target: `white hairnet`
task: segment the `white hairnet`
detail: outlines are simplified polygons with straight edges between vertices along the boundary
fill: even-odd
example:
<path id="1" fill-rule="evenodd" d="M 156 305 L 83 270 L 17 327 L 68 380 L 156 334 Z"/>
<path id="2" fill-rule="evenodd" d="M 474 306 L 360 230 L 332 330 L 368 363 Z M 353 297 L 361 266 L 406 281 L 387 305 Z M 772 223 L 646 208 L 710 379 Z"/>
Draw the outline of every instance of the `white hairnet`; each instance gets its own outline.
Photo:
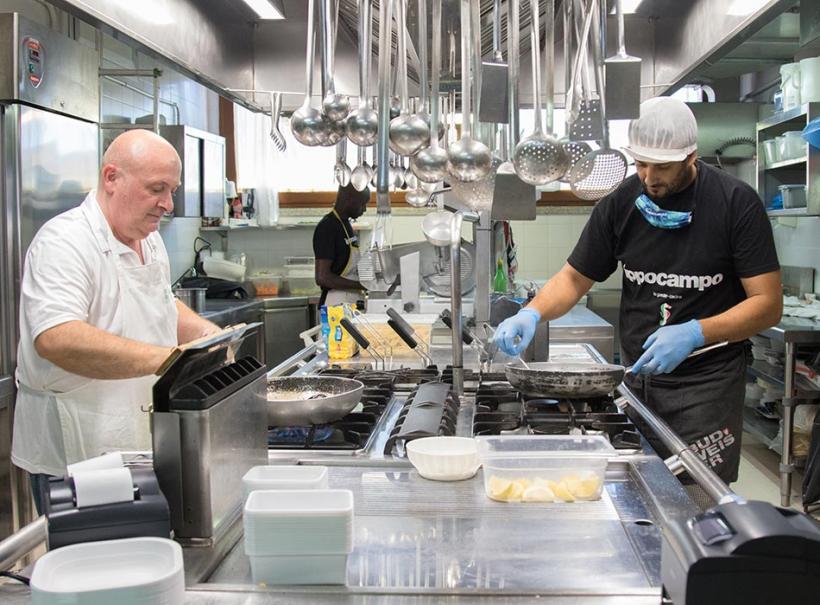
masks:
<path id="1" fill-rule="evenodd" d="M 671 97 L 655 97 L 640 104 L 640 117 L 630 122 L 628 137 L 629 145 L 623 149 L 637 161 L 652 163 L 661 163 L 681 161 L 697 148 L 697 124 L 694 114 L 684 102 Z"/>

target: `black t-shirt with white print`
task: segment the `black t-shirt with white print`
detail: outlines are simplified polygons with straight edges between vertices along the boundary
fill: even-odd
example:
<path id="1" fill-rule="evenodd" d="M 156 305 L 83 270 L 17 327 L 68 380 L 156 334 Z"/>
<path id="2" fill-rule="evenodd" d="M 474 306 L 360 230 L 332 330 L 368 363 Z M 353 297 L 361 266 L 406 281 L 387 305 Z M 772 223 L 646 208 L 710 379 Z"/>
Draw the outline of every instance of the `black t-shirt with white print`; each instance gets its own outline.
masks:
<path id="1" fill-rule="evenodd" d="M 668 230 L 654 227 L 644 219 L 633 202 L 644 191 L 638 175 L 628 177 L 616 191 L 601 200 L 594 210 L 567 262 L 586 277 L 599 282 L 608 278 L 621 262 L 624 270 L 620 314 L 620 332 L 624 366 L 634 363 L 643 351 L 642 346 L 648 336 L 661 326 L 679 324 L 716 315 L 734 306 L 747 298 L 740 280 L 779 269 L 771 226 L 760 198 L 750 186 L 722 171 L 697 161 L 697 179 L 687 189 L 657 202 L 664 210 L 693 211 L 691 224 L 680 229 Z M 735 356 L 741 343 L 734 344 L 685 361 L 674 372 L 679 375 L 686 375 Z"/>
<path id="2" fill-rule="evenodd" d="M 315 228 L 313 236 L 313 247 L 315 259 L 325 259 L 331 261 L 331 273 L 341 276 L 350 259 L 350 247 L 357 249 L 359 245 L 358 236 L 354 231 L 349 220 L 339 218 L 334 212 L 330 212 L 322 218 Z M 324 303 L 328 290 L 322 289 L 320 305 Z"/>

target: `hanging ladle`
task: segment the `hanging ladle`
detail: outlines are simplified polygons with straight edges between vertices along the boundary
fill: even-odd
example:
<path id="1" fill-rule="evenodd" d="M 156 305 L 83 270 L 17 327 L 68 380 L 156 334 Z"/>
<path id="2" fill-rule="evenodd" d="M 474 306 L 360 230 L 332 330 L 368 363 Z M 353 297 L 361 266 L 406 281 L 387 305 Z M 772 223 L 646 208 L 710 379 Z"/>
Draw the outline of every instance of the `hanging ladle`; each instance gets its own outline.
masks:
<path id="1" fill-rule="evenodd" d="M 411 160 L 411 167 L 413 172 L 420 181 L 428 183 L 435 183 L 444 179 L 447 174 L 448 153 L 440 147 L 437 134 L 439 130 L 439 94 L 441 47 L 441 0 L 433 0 L 433 10 L 432 21 L 433 29 L 432 52 L 432 86 L 429 146 L 419 151 Z M 429 197 L 421 204 L 420 194 L 415 200 L 420 206 L 426 204 Z M 422 70 L 426 66 L 422 65 Z"/>
<path id="2" fill-rule="evenodd" d="M 313 63 L 315 43 L 314 0 L 309 0 L 308 7 L 307 41 L 306 50 L 306 92 L 303 104 L 291 116 L 291 129 L 295 139 L 306 146 L 315 146 L 322 145 L 328 136 L 328 122 L 324 118 L 319 110 L 311 106 Z"/>
<path id="3" fill-rule="evenodd" d="M 397 19 L 398 40 L 397 59 L 399 85 L 401 102 L 401 111 L 399 115 L 391 120 L 389 127 L 389 146 L 394 153 L 404 156 L 412 156 L 427 144 L 429 136 L 429 129 L 427 123 L 417 114 L 409 114 L 407 73 L 406 26 L 406 0 L 397 0 L 398 4 Z"/>
<path id="4" fill-rule="evenodd" d="M 378 134 L 378 114 L 371 106 L 369 94 L 370 62 L 370 41 L 372 25 L 371 16 L 371 0 L 359 0 L 359 50 L 360 96 L 358 109 L 350 114 L 347 121 L 347 135 L 349 140 L 358 146 L 369 146 L 375 144 Z"/>
<path id="5" fill-rule="evenodd" d="M 471 80 L 470 67 L 472 54 L 470 6 L 470 0 L 461 0 L 460 6 L 462 65 L 462 135 L 461 139 L 451 144 L 448 149 L 448 170 L 453 177 L 465 182 L 475 181 L 486 175 L 492 167 L 493 160 L 492 155 L 488 147 L 471 136 Z"/>

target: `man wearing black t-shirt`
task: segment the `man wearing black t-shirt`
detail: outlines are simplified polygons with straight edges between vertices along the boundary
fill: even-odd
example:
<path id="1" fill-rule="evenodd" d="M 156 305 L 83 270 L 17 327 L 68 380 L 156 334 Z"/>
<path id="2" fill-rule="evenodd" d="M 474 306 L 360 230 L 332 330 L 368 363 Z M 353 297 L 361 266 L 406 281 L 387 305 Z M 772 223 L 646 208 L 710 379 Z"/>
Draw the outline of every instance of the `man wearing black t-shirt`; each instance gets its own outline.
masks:
<path id="1" fill-rule="evenodd" d="M 495 337 L 502 351 L 515 355 L 531 341 L 537 321 L 555 319 L 570 310 L 595 282 L 606 280 L 621 263 L 623 274 L 620 320 L 622 363 L 635 366 L 625 380 L 726 483 L 736 480 L 739 461 L 745 379 L 745 362 L 741 341 L 780 321 L 782 306 L 780 272 L 771 229 L 762 201 L 749 185 L 696 159 L 697 125 L 693 114 L 683 102 L 664 96 L 642 103 L 640 117 L 630 123 L 628 153 L 634 158 L 637 172 L 597 204 L 566 265 L 544 286 L 528 307 L 500 325 Z M 726 340 L 730 344 L 687 360 L 693 350 Z M 669 455 L 664 446 L 647 430 L 642 431 L 661 456 Z"/>
<path id="2" fill-rule="evenodd" d="M 358 279 L 357 266 L 359 251 L 358 235 L 354 232 L 350 220 L 359 218 L 365 212 L 370 196 L 369 187 L 360 192 L 349 184 L 339 188 L 333 210 L 322 218 L 315 228 L 313 238 L 313 247 L 315 259 L 315 281 L 322 291 L 319 305 L 338 305 L 344 303 L 354 304 L 357 300 L 362 298 L 364 289 Z"/>

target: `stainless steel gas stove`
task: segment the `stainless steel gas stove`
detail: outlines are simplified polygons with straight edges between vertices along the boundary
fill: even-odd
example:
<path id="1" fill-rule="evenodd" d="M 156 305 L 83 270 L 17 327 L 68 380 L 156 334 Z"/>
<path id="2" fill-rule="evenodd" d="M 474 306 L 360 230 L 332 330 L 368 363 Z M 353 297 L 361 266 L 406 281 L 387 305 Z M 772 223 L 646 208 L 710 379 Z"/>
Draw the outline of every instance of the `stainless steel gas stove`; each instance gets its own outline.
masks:
<path id="1" fill-rule="evenodd" d="M 443 435 L 470 436 L 500 434 L 600 434 L 608 437 L 616 449 L 624 453 L 633 453 L 641 448 L 641 437 L 625 414 L 620 413 L 612 397 L 579 400 L 557 399 L 531 399 L 516 391 L 505 378 L 502 365 L 484 373 L 469 368 L 465 373 L 465 393 L 459 398 L 451 391 L 452 373 L 448 365 L 375 370 L 370 363 L 344 362 L 328 365 L 326 358 L 319 356 L 298 372 L 348 377 L 362 381 L 366 385 L 361 402 L 349 415 L 331 424 L 308 427 L 270 427 L 268 435 L 269 457 L 272 461 L 291 460 L 314 464 L 377 463 L 408 464 L 404 455 L 404 445 L 410 440 L 428 436 Z M 595 349 L 586 344 L 554 346 L 550 357 L 556 360 L 594 363 L 604 361 Z"/>

